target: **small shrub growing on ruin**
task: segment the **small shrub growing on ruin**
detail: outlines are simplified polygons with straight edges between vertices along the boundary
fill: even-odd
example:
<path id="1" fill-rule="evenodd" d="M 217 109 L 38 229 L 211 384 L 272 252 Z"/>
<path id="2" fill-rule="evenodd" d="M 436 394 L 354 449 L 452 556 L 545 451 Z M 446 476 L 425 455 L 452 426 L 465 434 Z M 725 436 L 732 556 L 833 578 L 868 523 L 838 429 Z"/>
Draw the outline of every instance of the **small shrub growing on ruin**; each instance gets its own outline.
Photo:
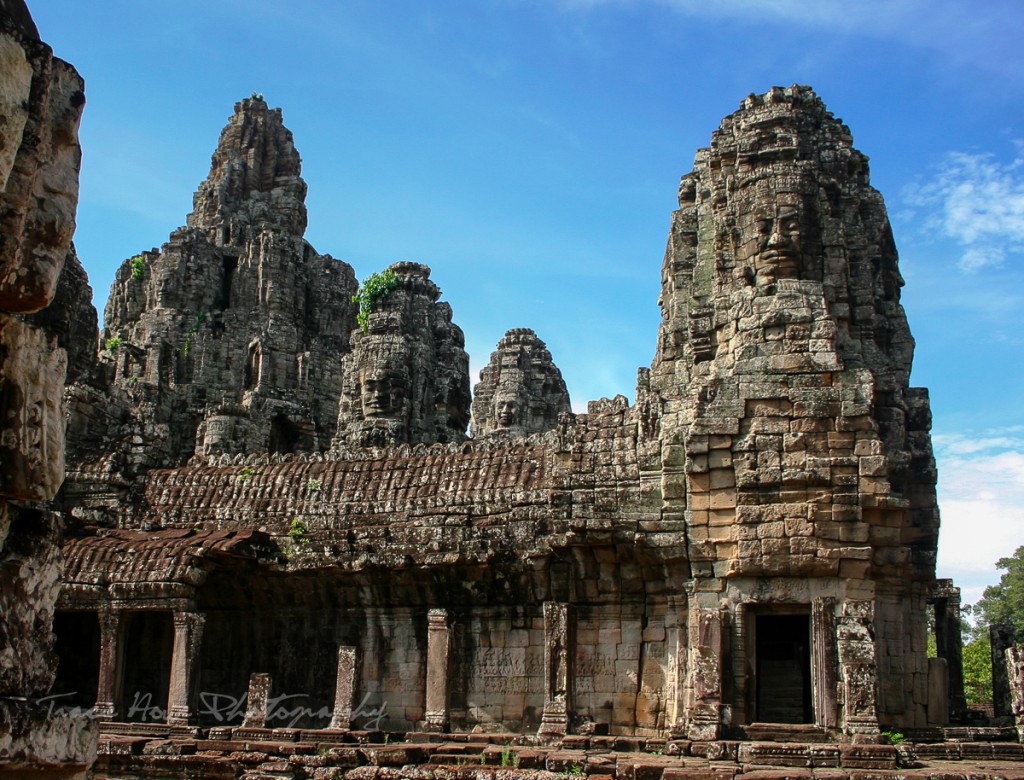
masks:
<path id="1" fill-rule="evenodd" d="M 182 348 L 182 352 L 186 357 L 190 353 L 194 338 L 197 336 L 199 329 L 205 321 L 207 316 L 205 312 L 200 312 L 195 323 L 186 331 L 185 337 Z"/>
<path id="2" fill-rule="evenodd" d="M 518 768 L 519 759 L 518 754 L 510 748 L 505 748 L 501 754 L 501 766 L 505 768 Z"/>
<path id="3" fill-rule="evenodd" d="M 898 731 L 885 731 L 881 732 L 881 736 L 886 737 L 891 745 L 900 745 L 907 741 L 904 734 Z"/>
<path id="4" fill-rule="evenodd" d="M 107 339 L 105 344 L 106 350 L 113 352 L 118 350 L 122 343 L 122 339 L 116 336 Z"/>
<path id="5" fill-rule="evenodd" d="M 264 101 L 264 93 L 253 91 L 249 98 L 253 100 Z"/>
<path id="6" fill-rule="evenodd" d="M 368 331 L 369 316 L 376 308 L 377 304 L 397 288 L 398 280 L 394 271 L 387 269 L 382 272 L 375 273 L 365 279 L 357 292 L 353 297 L 352 301 L 359 304 L 359 311 L 357 315 L 357 322 L 364 333 Z"/>
<path id="7" fill-rule="evenodd" d="M 311 478 L 306 482 L 306 487 L 308 492 L 315 492 L 319 491 L 321 487 L 321 483 L 319 479 L 315 478 Z"/>
<path id="8" fill-rule="evenodd" d="M 308 545 L 310 540 L 307 537 L 307 528 L 303 521 L 295 517 L 291 522 L 288 534 L 289 537 L 295 544 Z"/>
<path id="9" fill-rule="evenodd" d="M 134 280 L 143 280 L 145 273 L 146 261 L 143 255 L 139 254 L 131 258 L 131 275 Z"/>
<path id="10" fill-rule="evenodd" d="M 255 474 L 255 470 L 252 468 L 247 466 L 242 469 L 239 473 L 236 479 L 240 482 L 244 482 Z"/>

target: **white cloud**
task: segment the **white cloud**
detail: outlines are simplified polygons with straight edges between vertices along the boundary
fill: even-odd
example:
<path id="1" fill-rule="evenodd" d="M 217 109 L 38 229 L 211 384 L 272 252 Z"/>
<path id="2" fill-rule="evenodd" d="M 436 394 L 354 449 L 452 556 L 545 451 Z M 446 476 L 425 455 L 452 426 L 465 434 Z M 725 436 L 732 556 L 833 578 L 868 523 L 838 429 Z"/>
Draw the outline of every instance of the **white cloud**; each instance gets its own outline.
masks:
<path id="1" fill-rule="evenodd" d="M 997 583 L 1001 574 L 995 567 L 996 560 L 1010 555 L 1024 543 L 1024 439 L 1017 428 L 976 435 L 936 435 L 934 441 L 939 471 L 939 503 L 942 521 L 939 546 L 938 571 L 940 577 L 952 577 L 961 588 L 964 603 L 974 603 L 980 598 L 986 586 Z"/>
<path id="2" fill-rule="evenodd" d="M 926 222 L 927 228 L 958 243 L 963 250 L 958 266 L 967 273 L 1002 264 L 1008 253 L 1024 253 L 1024 157 L 1019 157 L 1008 163 L 1002 163 L 991 154 L 975 154 L 954 152 L 947 155 L 931 180 L 917 184 L 904 195 L 909 205 L 935 211 Z"/>

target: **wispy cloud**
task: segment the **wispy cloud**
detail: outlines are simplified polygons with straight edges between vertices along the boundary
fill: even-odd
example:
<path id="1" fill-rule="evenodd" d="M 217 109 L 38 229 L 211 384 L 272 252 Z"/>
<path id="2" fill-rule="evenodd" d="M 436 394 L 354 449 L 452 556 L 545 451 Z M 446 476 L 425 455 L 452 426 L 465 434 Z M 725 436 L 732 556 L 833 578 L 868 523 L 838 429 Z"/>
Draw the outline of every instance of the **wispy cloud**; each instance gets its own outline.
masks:
<path id="1" fill-rule="evenodd" d="M 562 7 L 571 10 L 587 10 L 604 6 L 634 6 L 653 5 L 667 7 L 685 16 L 711 20 L 782 24 L 792 28 L 858 36 L 869 39 L 892 41 L 897 44 L 938 53 L 946 65 L 968 65 L 1018 81 L 1024 59 L 1017 43 L 1017 32 L 1024 17 L 1024 9 L 1014 0 L 990 0 L 983 6 L 954 3 L 937 4 L 929 0 L 860 0 L 853 4 L 845 0 L 705 0 L 561 0 Z"/>
<path id="2" fill-rule="evenodd" d="M 958 265 L 965 272 L 972 273 L 984 268 L 1002 265 L 1008 254 L 1024 253 L 1024 157 L 1019 156 L 1007 163 L 997 160 L 993 153 L 977 154 L 954 152 L 946 156 L 931 179 L 917 183 L 906 191 L 905 198 L 909 206 L 934 210 L 934 215 L 924 220 L 927 228 L 958 243 L 963 250 Z"/>

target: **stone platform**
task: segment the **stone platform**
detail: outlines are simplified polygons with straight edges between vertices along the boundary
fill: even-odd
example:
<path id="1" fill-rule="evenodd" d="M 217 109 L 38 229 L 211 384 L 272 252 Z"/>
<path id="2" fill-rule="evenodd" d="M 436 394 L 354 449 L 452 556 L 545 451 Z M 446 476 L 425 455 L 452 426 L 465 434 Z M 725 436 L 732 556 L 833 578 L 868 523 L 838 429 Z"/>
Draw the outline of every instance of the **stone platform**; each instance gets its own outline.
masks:
<path id="1" fill-rule="evenodd" d="M 876 778 L 1024 778 L 1024 745 L 1016 742 L 949 742 L 902 745 L 723 741 L 705 742 L 609 736 L 569 736 L 548 745 L 514 734 L 401 734 L 332 730 L 214 728 L 196 731 L 196 738 L 155 733 L 153 728 L 132 728 L 137 724 L 105 724 L 92 776 L 98 780 L 128 780 L 145 777 L 261 779 L 265 778 L 373 780 L 521 780 L 598 775 L 623 780 L 727 780 L 741 775 L 744 780 L 780 780 L 784 778 L 872 780 Z"/>

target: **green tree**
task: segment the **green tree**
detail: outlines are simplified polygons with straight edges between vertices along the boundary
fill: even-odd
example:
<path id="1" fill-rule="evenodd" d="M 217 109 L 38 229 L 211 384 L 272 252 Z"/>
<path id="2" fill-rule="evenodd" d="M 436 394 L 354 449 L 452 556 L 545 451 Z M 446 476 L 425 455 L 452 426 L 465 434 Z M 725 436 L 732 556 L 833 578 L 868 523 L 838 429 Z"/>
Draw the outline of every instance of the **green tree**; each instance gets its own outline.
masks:
<path id="1" fill-rule="evenodd" d="M 963 665 L 964 691 L 966 699 L 968 705 L 992 702 L 992 666 L 990 641 L 987 631 L 963 647 Z"/>
<path id="2" fill-rule="evenodd" d="M 982 597 L 969 611 L 975 618 L 975 635 L 988 641 L 988 625 L 1000 623 L 1012 625 L 1019 640 L 1024 638 L 1024 546 L 1020 546 L 1011 557 L 1002 558 L 997 561 L 996 567 L 1004 571 L 999 583 L 986 588 Z"/>

